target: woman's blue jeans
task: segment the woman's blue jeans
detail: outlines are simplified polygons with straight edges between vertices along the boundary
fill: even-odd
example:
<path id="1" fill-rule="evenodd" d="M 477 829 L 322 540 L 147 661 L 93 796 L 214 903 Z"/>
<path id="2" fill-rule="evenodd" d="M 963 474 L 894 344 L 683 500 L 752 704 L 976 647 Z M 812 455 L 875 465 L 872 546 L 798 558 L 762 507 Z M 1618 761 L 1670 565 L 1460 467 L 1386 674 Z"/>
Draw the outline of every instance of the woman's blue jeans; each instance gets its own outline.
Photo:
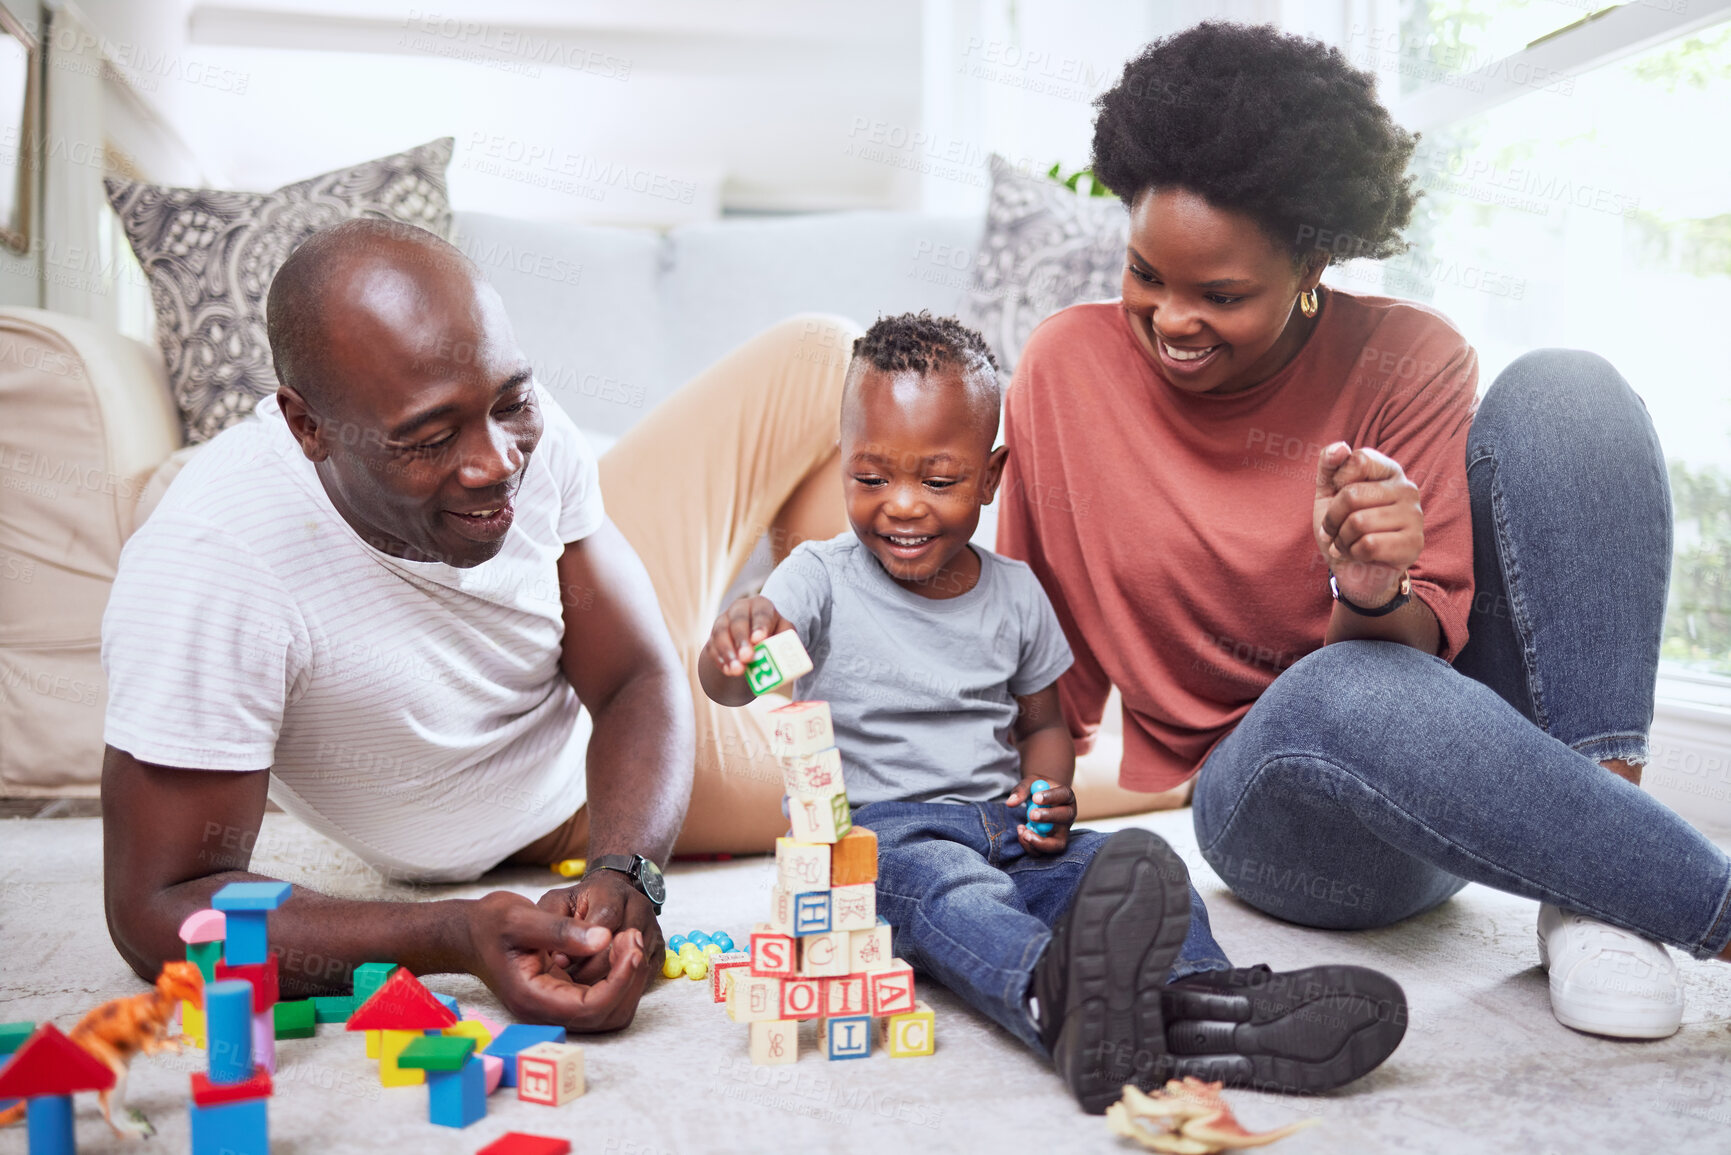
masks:
<path id="1" fill-rule="evenodd" d="M 1591 353 L 1542 349 L 1511 363 L 1486 393 L 1471 428 L 1467 452 L 1477 585 L 1466 647 L 1453 665 L 1395 642 L 1354 641 L 1325 646 L 1284 671 L 1204 763 L 1194 793 L 1193 818 L 1203 856 L 1241 899 L 1279 919 L 1325 928 L 1381 927 L 1434 907 L 1471 881 L 1565 907 L 1709 958 L 1731 942 L 1731 860 L 1664 804 L 1596 764 L 1614 758 L 1645 761 L 1671 555 L 1671 509 L 1663 456 L 1645 408 L 1613 366 Z"/>

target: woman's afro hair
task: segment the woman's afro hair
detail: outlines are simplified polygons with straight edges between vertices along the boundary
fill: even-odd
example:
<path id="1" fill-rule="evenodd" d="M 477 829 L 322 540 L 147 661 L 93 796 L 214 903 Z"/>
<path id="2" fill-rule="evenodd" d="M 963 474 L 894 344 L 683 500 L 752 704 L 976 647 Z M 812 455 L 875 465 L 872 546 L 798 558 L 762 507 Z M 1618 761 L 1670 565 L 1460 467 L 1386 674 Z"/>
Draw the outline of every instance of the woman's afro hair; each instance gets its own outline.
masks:
<path id="1" fill-rule="evenodd" d="M 1155 41 L 1127 64 L 1120 82 L 1098 98 L 1092 162 L 1094 176 L 1128 204 L 1149 189 L 1185 188 L 1217 207 L 1246 214 L 1300 265 L 1318 247 L 1340 258 L 1386 258 L 1407 249 L 1399 233 L 1409 220 L 1418 194 L 1405 170 L 1417 138 L 1396 124 L 1375 96 L 1375 76 L 1352 66 L 1338 49 L 1275 28 L 1210 21 Z"/>

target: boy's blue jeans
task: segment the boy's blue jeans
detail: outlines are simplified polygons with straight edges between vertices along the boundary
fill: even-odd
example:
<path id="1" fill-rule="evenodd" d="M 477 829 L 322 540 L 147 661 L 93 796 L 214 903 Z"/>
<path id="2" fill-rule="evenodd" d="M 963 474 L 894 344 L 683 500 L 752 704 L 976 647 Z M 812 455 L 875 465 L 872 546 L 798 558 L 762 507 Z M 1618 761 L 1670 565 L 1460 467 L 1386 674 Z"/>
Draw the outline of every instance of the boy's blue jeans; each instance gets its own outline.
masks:
<path id="1" fill-rule="evenodd" d="M 1645 760 L 1671 555 L 1671 511 L 1664 459 L 1644 406 L 1610 365 L 1592 354 L 1545 349 L 1515 360 L 1485 395 L 1470 432 L 1467 466 L 1474 535 L 1476 589 L 1467 645 L 1453 666 L 1397 642 L 1355 641 L 1326 646 L 1283 671 L 1203 765 L 1194 795 L 1193 820 L 1204 857 L 1241 899 L 1279 918 L 1318 928 L 1380 927 L 1430 909 L 1472 881 L 1577 911 L 1709 958 L 1731 942 L 1731 860 L 1667 806 L 1596 764 L 1605 759 Z"/>
<path id="2" fill-rule="evenodd" d="M 1044 1058 L 1048 1055 L 1026 1013 L 1032 969 L 1051 938 L 1051 926 L 1069 907 L 1086 866 L 1109 834 L 1072 828 L 1066 852 L 1053 856 L 1028 855 L 1016 837 L 1020 814 L 999 802 L 975 803 L 877 802 L 856 807 L 853 820 L 876 833 L 879 847 L 878 914 L 892 923 L 894 951 L 921 973 L 933 977 L 1011 1032 Z M 1174 979 L 1207 970 L 1227 969 L 1229 965 L 1212 936 L 1206 910 L 1192 886 L 1190 930 L 1169 976 Z"/>

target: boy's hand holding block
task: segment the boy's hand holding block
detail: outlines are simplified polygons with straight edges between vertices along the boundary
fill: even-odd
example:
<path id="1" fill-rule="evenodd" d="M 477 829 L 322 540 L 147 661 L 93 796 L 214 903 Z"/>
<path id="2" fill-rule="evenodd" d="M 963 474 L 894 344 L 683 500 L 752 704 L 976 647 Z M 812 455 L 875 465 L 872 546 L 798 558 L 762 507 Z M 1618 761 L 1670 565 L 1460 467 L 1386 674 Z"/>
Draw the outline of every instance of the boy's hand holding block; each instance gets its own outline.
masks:
<path id="1" fill-rule="evenodd" d="M 810 658 L 795 632 L 790 629 L 772 635 L 756 645 L 753 659 L 746 671 L 747 682 L 753 693 L 760 695 L 768 691 L 791 683 L 814 668 Z"/>

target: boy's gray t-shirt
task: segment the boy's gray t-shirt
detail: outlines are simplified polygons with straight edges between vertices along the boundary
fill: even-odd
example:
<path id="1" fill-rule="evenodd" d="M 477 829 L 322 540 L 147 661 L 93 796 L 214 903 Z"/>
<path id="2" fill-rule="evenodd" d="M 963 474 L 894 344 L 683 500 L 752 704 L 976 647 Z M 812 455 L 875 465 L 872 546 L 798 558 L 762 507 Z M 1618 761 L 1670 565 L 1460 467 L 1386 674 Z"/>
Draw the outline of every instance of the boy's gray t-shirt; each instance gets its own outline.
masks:
<path id="1" fill-rule="evenodd" d="M 877 801 L 980 802 L 1004 797 L 1020 779 L 1020 758 L 1011 733 L 1018 711 L 1015 699 L 1048 688 L 1072 664 L 1072 655 L 1047 595 L 1027 565 L 978 548 L 982 575 L 973 589 L 953 599 L 929 599 L 906 590 L 889 577 L 870 550 L 850 532 L 828 541 L 803 543 L 771 574 L 762 592 L 794 626 L 815 667 L 794 684 L 797 698 L 829 702 L 849 800 L 856 805 Z"/>

